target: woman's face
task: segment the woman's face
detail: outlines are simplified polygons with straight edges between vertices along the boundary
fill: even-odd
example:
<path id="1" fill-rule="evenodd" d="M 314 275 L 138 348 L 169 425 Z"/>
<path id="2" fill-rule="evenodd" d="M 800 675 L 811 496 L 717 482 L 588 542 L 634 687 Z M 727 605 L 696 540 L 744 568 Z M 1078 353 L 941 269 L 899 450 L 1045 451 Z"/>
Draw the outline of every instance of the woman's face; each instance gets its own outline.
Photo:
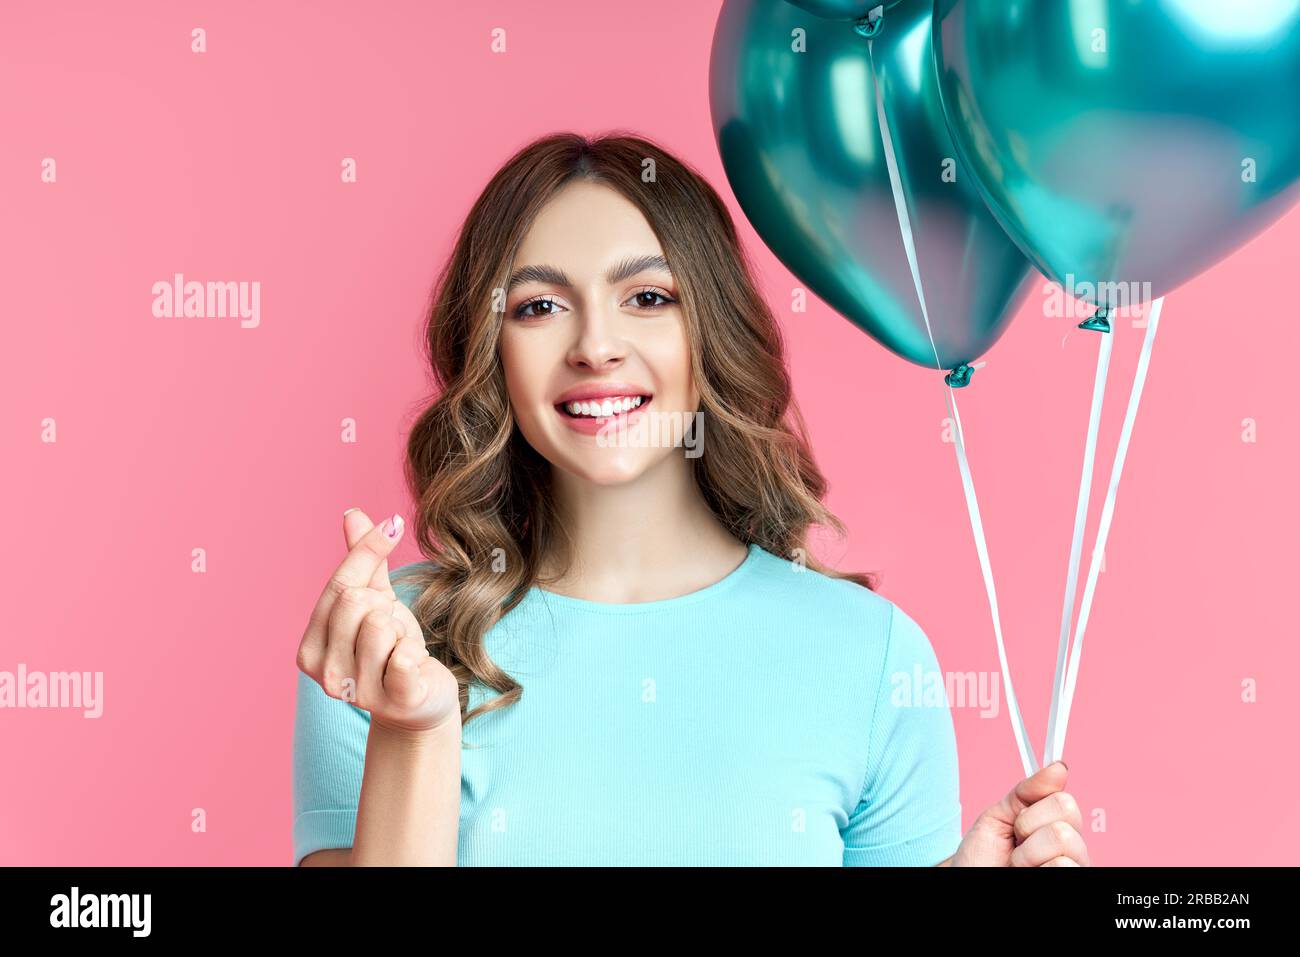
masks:
<path id="1" fill-rule="evenodd" d="M 563 188 L 540 213 L 521 244 L 507 294 L 499 347 L 514 417 L 526 440 L 554 466 L 599 485 L 631 481 L 672 455 L 681 456 L 681 434 L 700 404 L 692 377 L 686 329 L 677 299 L 678 290 L 654 233 L 638 208 L 612 188 L 580 179 Z"/>

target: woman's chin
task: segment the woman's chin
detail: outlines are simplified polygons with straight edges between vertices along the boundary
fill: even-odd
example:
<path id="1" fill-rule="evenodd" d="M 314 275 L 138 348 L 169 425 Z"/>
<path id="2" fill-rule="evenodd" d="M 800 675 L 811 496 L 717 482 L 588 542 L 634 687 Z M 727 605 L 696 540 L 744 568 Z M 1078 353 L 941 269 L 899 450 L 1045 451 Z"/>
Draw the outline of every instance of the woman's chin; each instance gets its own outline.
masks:
<path id="1" fill-rule="evenodd" d="M 653 463 L 645 450 L 636 450 L 592 447 L 587 449 L 569 450 L 565 457 L 567 471 L 579 478 L 594 485 L 615 486 L 632 482 L 641 477 Z"/>

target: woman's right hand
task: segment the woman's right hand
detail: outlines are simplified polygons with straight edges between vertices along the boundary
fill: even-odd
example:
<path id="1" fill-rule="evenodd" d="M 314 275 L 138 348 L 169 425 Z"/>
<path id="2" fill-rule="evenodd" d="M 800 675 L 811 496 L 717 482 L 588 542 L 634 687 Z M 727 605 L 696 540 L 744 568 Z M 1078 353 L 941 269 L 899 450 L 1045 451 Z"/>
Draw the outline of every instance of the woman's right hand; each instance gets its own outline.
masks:
<path id="1" fill-rule="evenodd" d="M 421 733 L 461 721 L 457 680 L 448 669 L 428 653 L 420 625 L 409 608 L 398 600 L 389 580 L 387 559 L 400 539 L 405 525 L 398 514 L 375 526 L 359 508 L 344 513 L 344 533 L 349 551 L 327 582 L 312 613 L 297 653 L 297 667 L 319 684 L 326 693 L 369 712 L 373 724 L 400 731 Z"/>

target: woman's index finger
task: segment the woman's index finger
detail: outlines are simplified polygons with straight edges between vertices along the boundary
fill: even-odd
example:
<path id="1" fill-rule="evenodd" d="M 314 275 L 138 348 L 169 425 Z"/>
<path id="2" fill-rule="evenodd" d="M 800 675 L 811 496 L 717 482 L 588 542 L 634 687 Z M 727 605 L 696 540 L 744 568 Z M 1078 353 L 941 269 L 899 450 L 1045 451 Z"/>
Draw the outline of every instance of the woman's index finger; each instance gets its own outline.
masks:
<path id="1" fill-rule="evenodd" d="M 376 528 L 365 512 L 359 508 L 353 508 L 344 512 L 344 535 L 349 554 L 344 560 L 345 564 L 359 543 Z M 367 581 L 362 583 L 391 597 L 396 598 L 389 576 L 387 557 L 388 552 L 384 551 L 382 557 Z M 394 545 L 401 532 L 400 524 L 392 538 L 384 537 L 379 541 Z M 393 519 L 400 523 L 401 519 L 400 515 L 393 515 Z M 364 563 L 356 566 L 360 569 L 364 567 Z"/>

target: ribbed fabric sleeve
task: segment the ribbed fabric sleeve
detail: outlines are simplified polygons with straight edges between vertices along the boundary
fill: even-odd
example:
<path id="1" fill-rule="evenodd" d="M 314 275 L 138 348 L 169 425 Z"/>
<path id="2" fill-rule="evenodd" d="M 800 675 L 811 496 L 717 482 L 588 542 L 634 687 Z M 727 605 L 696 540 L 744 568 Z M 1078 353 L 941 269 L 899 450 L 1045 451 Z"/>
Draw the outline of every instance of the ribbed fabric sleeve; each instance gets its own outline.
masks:
<path id="1" fill-rule="evenodd" d="M 321 849 L 351 847 L 353 839 L 370 721 L 369 714 L 351 704 L 329 696 L 315 681 L 299 670 L 297 674 L 295 717 L 293 740 L 293 841 L 295 866 L 308 854 Z"/>
<path id="2" fill-rule="evenodd" d="M 936 865 L 954 853 L 962 837 L 956 738 L 945 690 L 941 702 L 928 700 L 941 686 L 936 678 L 941 675 L 933 648 L 921 628 L 897 606 L 892 606 L 884 661 L 868 740 L 868 767 L 859 803 L 843 834 L 845 866 L 902 865 Z M 922 686 L 917 688 L 916 675 L 922 676 Z"/>

